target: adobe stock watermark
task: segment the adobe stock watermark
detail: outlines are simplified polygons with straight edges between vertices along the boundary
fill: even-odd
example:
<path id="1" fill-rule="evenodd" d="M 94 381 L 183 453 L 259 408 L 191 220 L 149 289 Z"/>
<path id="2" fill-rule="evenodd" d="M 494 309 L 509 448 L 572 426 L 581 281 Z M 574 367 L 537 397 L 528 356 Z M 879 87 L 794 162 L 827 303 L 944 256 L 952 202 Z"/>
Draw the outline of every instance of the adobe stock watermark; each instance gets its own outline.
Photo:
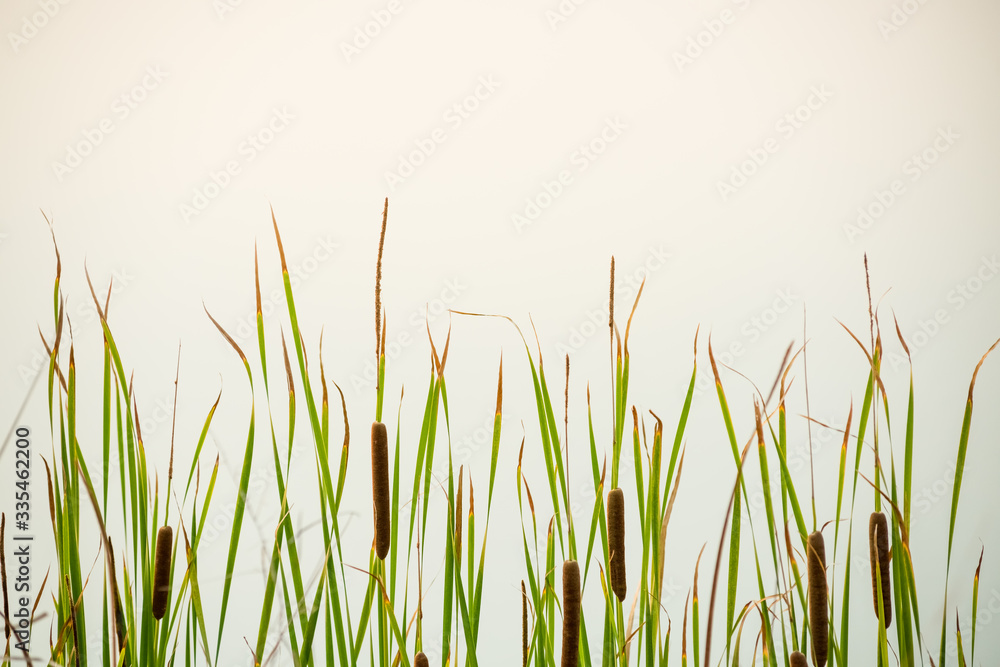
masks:
<path id="1" fill-rule="evenodd" d="M 342 40 L 339 45 L 340 51 L 348 64 L 372 44 L 403 10 L 410 2 L 405 3 L 401 0 L 389 0 L 384 8 L 377 9 L 370 12 L 370 19 L 355 27 L 350 41 Z"/>
<path id="2" fill-rule="evenodd" d="M 235 155 L 226 161 L 219 170 L 211 170 L 201 185 L 194 188 L 190 199 L 179 204 L 178 211 L 184 223 L 189 223 L 207 209 L 231 184 L 234 177 L 242 173 L 243 169 L 259 157 L 290 125 L 296 117 L 285 107 L 273 108 L 270 116 L 259 129 L 247 135 L 239 144 Z"/>
<path id="3" fill-rule="evenodd" d="M 37 0 L 38 10 L 23 17 L 17 32 L 9 31 L 7 37 L 12 49 L 16 54 L 33 39 L 57 16 L 65 5 L 69 4 L 70 0 Z"/>
<path id="4" fill-rule="evenodd" d="M 468 287 L 456 277 L 446 280 L 438 295 L 427 302 L 426 307 L 420 307 L 412 311 L 406 320 L 406 328 L 390 326 L 387 332 L 385 354 L 387 363 L 397 358 L 418 340 L 425 336 L 428 323 L 432 324 L 442 316 L 447 317 L 448 312 Z M 362 370 L 353 372 L 350 376 L 350 382 L 356 394 L 360 394 L 362 390 L 374 387 L 377 379 L 377 371 L 374 361 L 366 354 Z M 394 319 L 389 318 L 390 325 Z"/>
<path id="5" fill-rule="evenodd" d="M 737 21 L 739 14 L 729 7 L 723 9 L 715 16 L 702 22 L 702 29 L 693 35 L 688 36 L 685 47 L 672 53 L 673 60 L 679 72 L 683 73 L 684 69 L 691 65 L 716 43 L 726 30 Z M 746 10 L 751 4 L 751 0 L 731 0 L 741 12 Z"/>
<path id="6" fill-rule="evenodd" d="M 639 265 L 630 270 L 616 270 L 615 294 L 627 308 L 631 307 L 642 281 L 663 268 L 672 255 L 661 247 L 649 247 L 647 256 Z M 587 311 L 579 323 L 571 327 L 566 339 L 557 343 L 555 347 L 557 353 L 560 357 L 581 350 L 593 336 L 599 335 L 599 340 L 607 341 L 609 313 L 609 305 L 605 299 L 601 305 Z"/>
<path id="7" fill-rule="evenodd" d="M 141 81 L 114 99 L 110 106 L 110 114 L 97 122 L 95 126 L 82 129 L 82 139 L 68 143 L 65 148 L 65 154 L 61 161 L 52 161 L 53 172 L 59 182 L 82 165 L 85 159 L 91 155 L 118 126 L 130 116 L 169 75 L 156 64 L 147 67 Z"/>
<path id="8" fill-rule="evenodd" d="M 174 406 L 174 397 L 172 391 L 165 396 L 155 399 L 152 409 L 147 407 L 142 411 L 145 413 L 140 419 L 141 432 L 145 441 L 149 442 L 149 439 L 165 424 L 172 425 Z M 112 454 L 112 458 L 115 458 L 116 454 Z"/>
<path id="9" fill-rule="evenodd" d="M 460 465 L 466 465 L 466 472 L 469 472 L 469 464 L 478 453 L 484 450 L 489 456 L 492 452 L 493 434 L 496 416 L 490 404 L 490 410 L 480 426 L 474 428 L 459 437 L 452 433 L 452 464 L 456 468 Z M 432 474 L 437 479 L 448 479 L 448 460 L 445 456 L 437 460 Z M 520 421 L 502 413 L 501 418 L 501 442 L 504 438 L 503 434 L 512 429 L 519 430 Z M 405 511 L 401 506 L 400 511 Z"/>
<path id="10" fill-rule="evenodd" d="M 47 372 L 49 361 L 49 357 L 40 341 L 32 352 L 28 360 L 18 365 L 16 370 L 25 387 L 41 372 Z M 92 299 L 86 298 L 67 311 L 67 315 L 71 320 L 73 325 L 86 324 L 98 321 L 99 317 L 96 307 Z M 135 281 L 135 275 L 131 273 L 128 268 L 123 267 L 112 272 L 111 293 L 113 297 L 121 293 Z M 114 299 L 112 298 L 111 309 L 114 310 Z M 105 289 L 103 295 L 108 294 Z M 53 340 L 47 339 L 50 344 Z"/>
<path id="11" fill-rule="evenodd" d="M 620 138 L 629 125 L 617 115 L 612 118 L 606 118 L 600 131 L 590 139 L 580 144 L 569 156 L 569 168 L 560 170 L 549 180 L 543 180 L 534 195 L 527 197 L 523 208 L 511 215 L 512 224 L 518 233 L 523 233 L 524 229 L 535 223 L 544 212 L 575 182 L 576 176 L 583 173 Z"/>
<path id="12" fill-rule="evenodd" d="M 724 203 L 750 180 L 782 147 L 782 140 L 788 141 L 813 118 L 814 114 L 825 106 L 833 95 L 824 84 L 810 87 L 806 100 L 791 111 L 785 113 L 775 122 L 774 127 L 780 138 L 768 137 L 759 146 L 746 150 L 747 158 L 732 166 L 729 177 L 724 181 L 718 180 L 715 187 Z"/>
<path id="13" fill-rule="evenodd" d="M 757 314 L 749 318 L 739 327 L 740 337 L 732 341 L 728 346 L 720 348 L 712 347 L 718 365 L 732 366 L 736 359 L 744 355 L 749 347 L 758 341 L 764 333 L 773 328 L 799 299 L 791 292 L 790 287 L 775 291 L 775 296 L 771 303 Z M 707 389 L 715 386 L 714 375 L 702 365 L 697 376 L 695 388 L 695 394 L 700 395 Z"/>
<path id="14" fill-rule="evenodd" d="M 262 473 L 259 465 L 249 476 L 244 498 L 245 504 L 245 518 L 249 518 L 256 526 L 262 538 L 266 535 L 273 534 L 273 530 L 261 527 L 261 506 L 280 508 L 280 501 L 275 497 L 265 498 L 265 494 L 271 489 L 277 479 L 277 472 L 273 465 L 265 467 Z M 229 538 L 238 503 L 234 500 L 224 505 L 213 505 L 205 522 L 201 529 L 200 546 L 206 547 L 220 538 Z M 289 458 L 288 468 L 283 472 L 287 474 L 293 464 L 301 458 L 303 450 L 313 450 L 308 444 L 304 443 L 292 448 L 291 453 L 279 451 L 279 459 Z M 230 462 L 229 456 L 220 452 L 220 465 L 229 469 Z M 204 457 L 202 461 L 210 468 L 213 464 L 210 458 Z M 232 480 L 238 487 L 238 478 L 231 469 Z M 290 483 L 290 479 L 286 477 L 284 481 L 286 485 Z M 237 457 L 233 462 L 238 463 L 242 460 Z M 263 569 L 267 567 L 265 562 Z"/>
<path id="15" fill-rule="evenodd" d="M 1000 613 L 1000 590 L 994 588 L 990 590 L 988 599 L 985 591 L 980 591 L 977 615 L 974 620 L 977 628 L 977 632 L 981 633 Z M 973 621 L 970 617 L 971 606 L 960 614 L 959 624 L 963 640 L 963 651 L 967 652 L 972 634 Z M 949 631 L 949 638 L 947 651 L 949 656 L 953 658 L 957 657 L 958 653 L 957 637 Z"/>
<path id="16" fill-rule="evenodd" d="M 135 280 L 136 276 L 130 272 L 126 266 L 112 271 L 110 289 L 112 297 L 110 309 L 114 310 L 114 297 L 125 291 Z M 76 305 L 72 312 L 78 318 L 74 324 L 89 324 L 93 322 L 99 322 L 99 314 L 92 298 L 87 298 Z M 108 294 L 106 288 L 103 293 L 99 292 L 99 296 L 103 298 Z M 102 309 L 104 304 L 102 300 Z"/>
<path id="17" fill-rule="evenodd" d="M 788 447 L 785 453 L 785 462 L 791 476 L 796 476 L 802 471 L 808 469 L 810 461 L 832 444 L 839 446 L 843 440 L 843 424 L 838 424 L 837 420 L 833 418 L 819 420 L 830 426 L 824 427 L 814 424 L 808 425 L 815 428 L 811 441 L 811 450 L 809 437 L 803 438 L 793 447 Z M 763 489 L 755 489 L 749 496 L 749 502 L 750 512 L 755 516 L 766 508 Z M 777 476 L 772 474 L 771 481 L 771 488 L 773 494 L 779 487 L 775 482 Z M 765 446 L 770 450 L 773 443 L 767 442 Z M 777 456 L 775 451 L 772 462 L 776 462 Z M 777 507 L 772 498 L 772 508 Z"/>
<path id="18" fill-rule="evenodd" d="M 887 18 L 881 18 L 876 22 L 876 26 L 885 41 L 888 41 L 890 35 L 898 31 L 905 26 L 912 17 L 918 13 L 928 0 L 904 0 L 900 3 L 896 3 L 892 5 L 892 10 Z"/>
<path id="19" fill-rule="evenodd" d="M 596 492 L 592 482 L 581 482 L 575 491 L 571 489 L 569 515 L 575 518 L 592 516 L 597 502 Z M 688 589 L 665 571 L 660 594 L 659 605 L 664 606 Z M 601 549 L 599 545 L 593 557 L 599 561 L 602 557 L 600 553 Z M 544 547 L 545 534 L 541 534 L 540 539 L 540 546 Z M 607 495 L 601 498 L 602 503 L 607 503 Z M 628 542 L 624 552 L 629 553 Z M 611 490 L 606 488 L 605 494 Z M 561 443 L 564 448 L 566 443 Z"/>
<path id="20" fill-rule="evenodd" d="M 243 5 L 244 0 L 212 0 L 212 7 L 219 19 L 223 20 L 230 14 Z"/>
<path id="21" fill-rule="evenodd" d="M 329 234 L 317 239 L 312 249 L 304 256 L 287 263 L 289 283 L 293 290 L 297 289 L 314 275 L 327 262 L 332 258 L 341 245 Z M 264 318 L 268 318 L 287 303 L 283 284 L 267 292 L 261 294 L 261 313 Z M 256 302 L 248 314 L 239 320 L 235 327 L 235 339 L 241 343 L 257 337 Z"/>
<path id="22" fill-rule="evenodd" d="M 545 11 L 544 16 L 551 30 L 555 32 L 559 26 L 569 20 L 576 12 L 577 9 L 589 0 L 560 0 L 556 6 Z"/>
<path id="23" fill-rule="evenodd" d="M 920 351 L 931 342 L 951 320 L 954 313 L 963 309 L 982 292 L 986 285 L 1000 273 L 1000 262 L 997 258 L 997 252 L 989 256 L 982 256 L 978 265 L 971 275 L 954 286 L 946 296 L 947 307 L 938 307 L 927 319 L 918 319 L 917 330 L 902 336 L 910 353 L 910 358 L 915 358 Z M 886 354 L 886 359 L 890 364 L 893 371 L 908 363 L 905 351 L 893 349 Z"/>
<path id="24" fill-rule="evenodd" d="M 395 171 L 386 171 L 383 178 L 392 193 L 409 178 L 428 160 L 449 137 L 449 132 L 453 133 L 465 124 L 479 108 L 485 102 L 493 96 L 502 84 L 492 75 L 483 75 L 478 78 L 477 84 L 473 90 L 445 110 L 442 115 L 443 126 L 437 126 L 426 135 L 413 141 L 414 149 L 398 154 L 397 165 Z"/>
<path id="25" fill-rule="evenodd" d="M 266 573 L 271 549 L 264 536 L 273 536 L 274 530 L 270 525 L 261 525 L 267 517 L 261 514 L 262 509 L 280 510 L 280 500 L 277 495 L 265 498 L 276 485 L 278 473 L 272 465 L 261 471 L 251 473 L 246 490 L 245 517 L 255 524 L 264 543 L 261 547 L 261 569 Z M 214 505 L 210 512 L 210 518 L 202 528 L 200 546 L 206 547 L 220 539 L 229 540 L 237 507 L 236 500 L 223 505 Z M 279 452 L 279 457 L 283 462 L 287 455 L 288 466 L 283 472 L 283 481 L 289 494 L 293 484 L 291 466 L 301 459 L 310 459 L 314 451 L 307 441 L 294 447 L 290 454 Z M 347 510 L 337 513 L 341 540 L 361 513 L 355 510 Z M 297 539 L 301 533 L 301 529 L 296 529 Z M 294 507 L 294 498 L 290 498 L 290 503 Z"/>
<path id="26" fill-rule="evenodd" d="M 871 200 L 867 204 L 858 207 L 853 223 L 845 223 L 843 229 L 846 237 L 852 244 L 867 231 L 891 209 L 901 196 L 907 192 L 907 182 L 916 183 L 940 159 L 942 155 L 950 150 L 961 136 L 950 125 L 946 127 L 938 127 L 936 137 L 921 151 L 912 155 L 901 164 L 900 170 L 903 178 L 894 178 L 883 188 L 876 189 Z"/>
<path id="27" fill-rule="evenodd" d="M 154 400 L 152 404 L 142 396 L 134 392 L 133 397 L 138 407 L 139 417 L 139 431 L 146 446 L 152 442 L 152 436 L 159 431 L 165 424 L 168 431 L 172 428 L 173 419 L 174 397 L 173 390 Z M 107 465 L 99 468 L 102 479 L 106 471 L 112 480 L 117 476 L 121 464 L 116 447 L 110 447 Z"/>
<path id="28" fill-rule="evenodd" d="M 951 500 L 956 469 L 955 461 L 950 461 L 942 475 L 937 479 L 923 486 L 912 495 L 916 511 L 921 515 L 927 515 L 937 503 L 943 499 Z"/>

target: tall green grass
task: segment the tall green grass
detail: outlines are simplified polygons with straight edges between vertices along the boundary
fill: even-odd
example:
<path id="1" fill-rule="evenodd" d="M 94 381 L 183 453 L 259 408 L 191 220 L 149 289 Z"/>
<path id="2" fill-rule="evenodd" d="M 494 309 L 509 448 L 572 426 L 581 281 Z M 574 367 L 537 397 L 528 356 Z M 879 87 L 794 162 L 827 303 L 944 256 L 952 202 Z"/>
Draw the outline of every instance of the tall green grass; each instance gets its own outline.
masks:
<path id="1" fill-rule="evenodd" d="M 46 338 L 51 449 L 43 456 L 56 563 L 36 597 L 51 597 L 50 663 L 62 665 L 208 665 L 252 658 L 255 664 L 276 664 L 280 647 L 296 667 L 323 664 L 425 664 L 440 645 L 440 665 L 494 664 L 479 648 L 482 635 L 518 637 L 518 621 L 485 613 L 487 586 L 502 547 L 489 537 L 494 493 L 517 498 L 521 527 L 522 665 L 556 664 L 611 665 L 740 665 L 752 647 L 754 665 L 820 664 L 913 665 L 930 662 L 933 639 L 922 630 L 916 576 L 910 549 L 915 396 L 912 363 L 907 397 L 890 397 L 882 381 L 883 337 L 872 310 L 868 345 L 849 330 L 868 368 L 858 422 L 848 408 L 837 471 L 811 471 L 808 482 L 793 477 L 788 460 L 788 408 L 804 348 L 788 347 L 768 395 L 754 388 L 753 423 L 741 423 L 727 396 L 724 379 L 708 339 L 719 421 L 716 441 L 698 445 L 731 455 L 734 467 L 719 488 L 729 505 L 706 535 L 693 572 L 674 574 L 691 582 L 677 639 L 663 594 L 668 550 L 692 549 L 667 539 L 672 512 L 690 510 L 681 481 L 698 367 L 699 331 L 695 331 L 691 369 L 682 405 L 641 415 L 629 396 L 631 326 L 643 291 L 640 287 L 622 335 L 614 314 L 614 261 L 609 298 L 611 433 L 598 432 L 587 386 L 585 446 L 565 442 L 570 406 L 568 357 L 562 416 L 555 409 L 540 344 L 533 346 L 513 320 L 525 354 L 514 362 L 527 366 L 535 405 L 520 443 L 503 433 L 503 359 L 499 359 L 489 471 L 454 466 L 446 374 L 450 337 L 436 343 L 428 330 L 430 362 L 420 424 L 401 423 L 403 396 L 386 412 L 386 317 L 381 304 L 381 264 L 389 218 L 386 199 L 375 267 L 375 351 L 377 363 L 372 469 L 385 476 L 376 488 L 379 520 L 372 519 L 370 536 L 345 541 L 341 521 L 346 477 L 365 468 L 350 461 L 351 431 L 345 396 L 326 372 L 322 334 L 301 329 L 276 215 L 271 216 L 287 307 L 280 320 L 284 386 L 267 372 L 271 343 L 266 339 L 255 250 L 257 360 L 252 359 L 206 308 L 206 316 L 245 368 L 248 383 L 191 410 L 204 415 L 198 438 L 181 437 L 179 451 L 194 453 L 174 471 L 173 450 L 166 480 L 151 474 L 140 428 L 138 399 L 109 322 L 111 288 L 103 300 L 90 284 L 103 338 L 100 455 L 81 449 L 78 427 L 80 385 L 61 285 L 62 267 L 57 245 L 51 335 Z M 252 472 L 266 458 L 275 466 L 277 509 L 257 628 L 232 627 L 233 606 L 248 607 L 235 586 Z M 224 568 L 206 578 L 202 539 L 217 498 L 218 460 L 203 447 L 221 401 L 245 410 L 244 450 Z M 948 531 L 941 633 L 935 664 L 944 667 L 951 614 L 947 596 L 964 467 L 983 447 L 972 442 L 971 420 L 976 376 L 996 342 L 972 372 L 959 438 Z M 855 514 L 867 514 L 861 483 L 872 492 L 871 510 L 885 512 L 887 530 L 879 530 L 871 592 L 850 578 Z M 301 551 L 302 531 L 291 519 L 296 499 L 305 484 L 314 484 L 323 550 Z M 570 496 L 570 462 L 588 459 L 594 504 L 575 511 Z M 291 481 L 293 448 L 304 448 L 313 455 L 308 478 Z M 851 630 L 868 622 L 878 631 L 874 646 L 850 646 Z M 816 486 L 837 492 L 832 516 L 816 516 Z M 427 543 L 443 546 L 442 574 L 428 582 Z M 752 514 L 747 482 L 757 477 L 763 494 L 763 518 Z M 99 549 L 82 549 L 80 528 L 97 524 Z M 851 614 L 851 598 L 875 599 L 875 614 Z M 511 454 L 519 446 L 516 470 L 499 471 L 501 446 Z M 331 442 L 331 389 L 336 389 L 332 419 L 343 421 L 343 442 Z M 540 449 L 543 467 L 529 470 L 522 466 L 525 450 Z M 967 654 L 959 631 L 959 661 L 975 659 L 975 625 Z M 977 615 L 980 563 L 973 580 L 972 619 Z M 711 571 L 707 610 L 699 569 Z M 101 626 L 98 645 L 87 642 L 89 625 Z M 232 653 L 234 635 L 247 637 L 243 652 Z M 432 513 L 430 499 L 438 493 L 447 501 Z M 566 610 L 578 587 L 583 605 Z M 435 464 L 447 470 L 447 479 L 434 479 Z M 221 591 L 205 589 L 208 579 L 221 581 Z M 825 536 L 825 560 L 818 557 L 819 536 Z M 36 651 L 46 634 L 35 625 Z M 902 415 L 903 433 L 890 427 Z M 621 452 L 631 446 L 631 468 Z M 13 660 L 9 640 L 3 663 Z M 86 613 L 100 605 L 99 619 Z"/>

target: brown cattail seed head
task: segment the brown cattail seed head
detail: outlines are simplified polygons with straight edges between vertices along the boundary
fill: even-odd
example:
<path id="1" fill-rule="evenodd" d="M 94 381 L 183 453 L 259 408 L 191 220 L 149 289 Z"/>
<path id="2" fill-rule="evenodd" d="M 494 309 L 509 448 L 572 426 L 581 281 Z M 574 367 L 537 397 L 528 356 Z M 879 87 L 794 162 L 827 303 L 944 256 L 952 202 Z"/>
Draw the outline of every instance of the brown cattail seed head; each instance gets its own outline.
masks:
<path id="1" fill-rule="evenodd" d="M 384 560 L 389 551 L 390 543 L 390 499 L 388 449 L 388 441 L 386 427 L 382 422 L 373 422 L 371 438 L 373 503 L 374 515 L 375 549 L 378 559 Z"/>
<path id="2" fill-rule="evenodd" d="M 870 517 L 869 530 L 870 557 L 874 608 L 876 616 L 878 616 L 878 584 L 876 577 L 880 577 L 881 583 L 884 621 L 886 629 L 891 625 L 892 611 L 889 564 L 890 556 L 887 519 L 883 512 L 873 512 Z"/>
<path id="3" fill-rule="evenodd" d="M 821 532 L 815 531 L 809 535 L 807 561 L 809 597 L 809 620 L 813 641 L 814 663 L 815 667 L 825 667 L 827 661 L 828 641 L 828 625 L 827 608 L 828 594 L 825 567 L 825 543 Z"/>
<path id="4" fill-rule="evenodd" d="M 609 571 L 612 590 L 621 602 L 625 599 L 626 591 L 625 535 L 624 495 L 620 488 L 615 488 L 609 492 L 607 501 L 608 541 L 610 556 Z"/>
<path id="5" fill-rule="evenodd" d="M 581 593 L 580 572 L 578 562 L 574 560 L 568 560 L 564 562 L 562 575 L 563 587 L 563 634 L 561 667 L 578 667 L 579 661 L 579 641 Z"/>
<path id="6" fill-rule="evenodd" d="M 790 655 L 789 662 L 789 667 L 808 667 L 806 656 L 802 652 L 795 651 Z"/>
<path id="7" fill-rule="evenodd" d="M 152 614 L 156 620 L 162 619 L 166 611 L 169 596 L 170 578 L 170 563 L 172 548 L 172 527 L 164 526 L 158 530 L 155 555 L 152 606 Z"/>
<path id="8" fill-rule="evenodd" d="M 429 667 L 428 657 L 421 651 L 416 653 L 414 657 L 414 667 Z"/>

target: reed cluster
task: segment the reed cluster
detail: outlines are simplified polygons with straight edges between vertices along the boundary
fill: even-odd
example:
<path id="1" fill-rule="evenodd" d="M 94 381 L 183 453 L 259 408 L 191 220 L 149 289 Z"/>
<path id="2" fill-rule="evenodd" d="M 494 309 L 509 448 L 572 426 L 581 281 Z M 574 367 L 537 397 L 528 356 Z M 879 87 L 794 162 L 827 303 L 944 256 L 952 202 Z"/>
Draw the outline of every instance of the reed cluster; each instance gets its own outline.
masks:
<path id="1" fill-rule="evenodd" d="M 608 298 L 610 401 L 602 407 L 571 393 L 567 356 L 565 401 L 553 403 L 541 354 L 511 319 L 522 342 L 534 405 L 516 442 L 503 429 L 503 359 L 499 364 L 491 440 L 487 464 L 474 460 L 455 469 L 446 375 L 451 332 L 441 342 L 428 334 L 430 370 L 419 424 L 403 420 L 402 390 L 393 417 L 385 413 L 387 320 L 382 306 L 382 265 L 388 205 L 384 202 L 375 276 L 376 381 L 371 432 L 372 540 L 346 537 L 342 510 L 352 442 L 346 399 L 329 372 L 321 338 L 302 331 L 276 216 L 271 215 L 285 293 L 280 323 L 282 378 L 269 373 L 272 348 L 265 325 L 255 249 L 256 351 L 254 360 L 205 307 L 208 320 L 243 366 L 248 383 L 225 396 L 246 411 L 245 446 L 227 525 L 225 567 L 203 573 L 217 509 L 219 460 L 205 446 L 224 393 L 202 407 L 201 431 L 175 434 L 194 445 L 187 475 L 174 479 L 173 438 L 165 485 L 142 439 L 139 401 L 108 320 L 112 288 L 102 299 L 87 277 L 102 336 L 103 379 L 94 390 L 80 382 L 63 294 L 58 246 L 51 332 L 43 337 L 47 358 L 52 451 L 43 458 L 57 568 L 36 593 L 51 615 L 50 663 L 144 666 L 223 664 L 252 657 L 254 665 L 363 664 L 428 667 L 431 659 L 444 665 L 500 664 L 485 648 L 484 637 L 503 637 L 511 663 L 517 650 L 517 620 L 491 616 L 495 562 L 521 557 L 521 667 L 562 667 L 744 664 L 751 650 L 754 664 L 795 667 L 849 664 L 917 666 L 929 654 L 909 548 L 915 406 L 912 373 L 905 408 L 905 432 L 886 441 L 891 404 L 881 373 L 884 337 L 871 310 L 869 345 L 849 331 L 868 364 L 859 420 L 848 409 L 838 470 L 812 468 L 799 478 L 788 461 L 788 409 L 798 410 L 791 380 L 805 365 L 805 346 L 789 345 L 768 395 L 732 410 L 709 337 L 707 348 L 715 386 L 720 449 L 707 454 L 733 465 L 720 493 L 731 494 L 716 544 L 700 546 L 692 577 L 670 565 L 690 545 L 667 539 L 672 513 L 693 511 L 682 486 L 688 423 L 699 373 L 700 332 L 695 330 L 691 372 L 675 422 L 669 424 L 629 396 L 631 326 L 644 288 L 640 284 L 623 332 L 615 318 L 614 258 Z M 275 481 L 254 505 L 276 509 L 273 530 L 261 530 L 267 555 L 257 632 L 227 627 L 231 603 L 248 608 L 234 579 L 249 557 L 242 539 L 251 478 L 260 472 L 263 458 Z M 867 486 L 873 487 L 868 543 L 877 647 L 851 645 L 852 628 L 872 618 L 850 617 L 851 579 L 840 574 L 851 560 L 854 513 Z M 999 341 L 984 354 L 972 375 L 957 451 L 946 560 L 944 617 L 953 617 L 947 596 L 962 474 L 968 456 L 980 455 L 970 431 L 976 375 Z M 101 397 L 100 431 L 78 435 L 78 396 L 86 390 Z M 520 535 L 495 537 L 489 526 L 495 491 L 505 511 L 518 511 Z M 947 638 L 975 665 L 976 635 L 950 634 L 943 623 L 936 667 L 947 667 Z M 313 531 L 322 538 L 302 542 L 300 492 L 315 482 Z M 104 572 L 88 572 L 95 556 L 87 551 L 84 512 L 96 521 Z M 816 512 L 816 487 L 837 490 L 836 508 L 827 517 Z M 580 404 L 583 437 L 569 441 L 570 410 Z M 291 464 L 303 447 L 316 467 L 305 475 Z M 7 568 L 12 562 L 0 554 L 5 617 L 9 617 Z M 582 502 L 577 467 L 590 455 Z M 976 616 L 980 568 L 975 569 L 971 618 Z M 763 506 L 752 504 L 749 482 L 759 483 Z M 540 450 L 542 465 L 523 464 L 530 448 Z M 675 581 L 691 582 L 688 596 L 674 595 Z M 101 458 L 80 447 L 82 442 L 101 444 Z M 6 516 L 0 518 L 0 543 L 7 539 Z M 348 586 L 355 575 L 367 585 Z"/>

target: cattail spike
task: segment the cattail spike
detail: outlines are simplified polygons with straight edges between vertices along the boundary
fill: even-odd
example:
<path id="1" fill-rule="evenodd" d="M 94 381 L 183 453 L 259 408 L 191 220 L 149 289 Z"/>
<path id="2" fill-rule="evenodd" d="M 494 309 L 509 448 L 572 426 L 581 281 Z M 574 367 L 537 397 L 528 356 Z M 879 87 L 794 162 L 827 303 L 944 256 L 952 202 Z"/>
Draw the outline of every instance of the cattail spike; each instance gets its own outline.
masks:
<path id="1" fill-rule="evenodd" d="M 806 656 L 802 652 L 794 651 L 790 656 L 789 663 L 789 667 L 808 667 Z"/>
<path id="2" fill-rule="evenodd" d="M 157 536 L 155 557 L 152 605 L 152 614 L 156 620 L 162 619 L 166 611 L 170 588 L 170 564 L 172 548 L 172 528 L 168 525 L 160 528 Z"/>
<path id="3" fill-rule="evenodd" d="M 390 499 L 388 449 L 388 441 L 386 428 L 383 422 L 373 422 L 371 436 L 372 474 L 375 544 L 376 555 L 380 560 L 384 560 L 389 551 L 390 543 Z"/>
<path id="4" fill-rule="evenodd" d="M 609 328 L 612 341 L 614 337 L 614 304 L 615 296 L 614 292 L 615 280 L 615 259 L 613 255 L 611 259 L 610 270 L 609 305 Z"/>
<path id="5" fill-rule="evenodd" d="M 828 645 L 828 622 L 827 611 L 828 593 L 825 566 L 825 544 L 823 536 L 819 530 L 809 534 L 807 561 L 809 600 L 809 619 L 813 642 L 814 663 L 815 667 L 825 667 L 827 661 Z"/>
<path id="6" fill-rule="evenodd" d="M 578 667 L 579 659 L 580 606 L 581 600 L 579 563 L 574 560 L 568 560 L 564 562 L 562 575 L 563 585 L 563 634 L 561 667 Z"/>
<path id="7" fill-rule="evenodd" d="M 876 577 L 880 577 L 882 596 L 884 621 L 886 629 L 890 626 L 892 618 L 892 602 L 890 586 L 890 576 L 889 565 L 890 555 L 887 520 L 885 515 L 881 512 L 873 512 L 870 517 L 869 532 L 870 557 L 873 597 L 873 601 L 876 617 L 878 617 L 878 585 Z"/>
<path id="8" fill-rule="evenodd" d="M 429 667 L 428 657 L 421 651 L 416 653 L 414 657 L 414 667 Z"/>
<path id="9" fill-rule="evenodd" d="M 607 502 L 608 536 L 608 542 L 610 553 L 609 571 L 612 590 L 620 601 L 624 600 L 627 588 L 626 583 L 625 550 L 625 528 L 624 495 L 620 488 L 615 488 L 609 492 Z"/>

